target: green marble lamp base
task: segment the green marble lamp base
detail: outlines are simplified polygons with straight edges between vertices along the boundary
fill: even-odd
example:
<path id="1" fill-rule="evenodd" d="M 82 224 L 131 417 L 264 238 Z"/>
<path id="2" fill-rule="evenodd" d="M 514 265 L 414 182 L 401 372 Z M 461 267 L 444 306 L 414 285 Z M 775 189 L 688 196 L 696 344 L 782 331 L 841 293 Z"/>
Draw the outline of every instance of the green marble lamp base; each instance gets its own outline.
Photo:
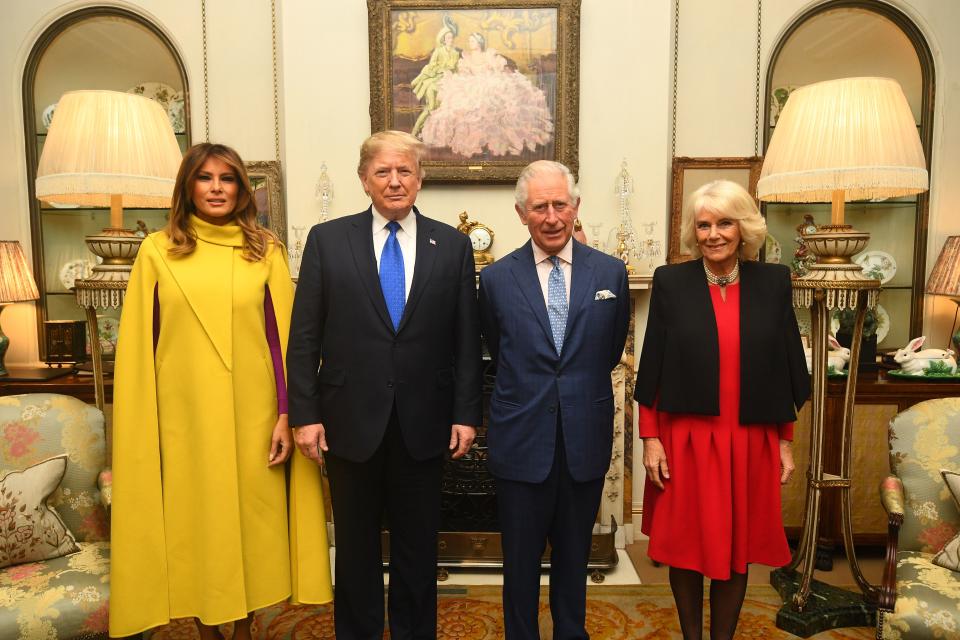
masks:
<path id="1" fill-rule="evenodd" d="M 778 592 L 785 603 L 779 610 L 776 619 L 776 627 L 803 638 L 831 629 L 846 627 L 876 627 L 876 607 L 865 601 L 861 593 L 832 586 L 816 580 L 812 580 L 810 596 L 803 612 L 797 611 L 793 603 L 793 595 L 799 588 L 801 574 L 782 568 L 771 572 L 771 584 Z"/>

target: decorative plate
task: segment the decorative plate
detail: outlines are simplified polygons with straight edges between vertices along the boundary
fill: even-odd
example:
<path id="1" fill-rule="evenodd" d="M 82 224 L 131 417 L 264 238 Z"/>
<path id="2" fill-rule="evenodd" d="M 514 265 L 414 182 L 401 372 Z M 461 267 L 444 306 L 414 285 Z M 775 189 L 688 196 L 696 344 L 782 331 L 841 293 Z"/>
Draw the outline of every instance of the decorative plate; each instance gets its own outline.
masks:
<path id="1" fill-rule="evenodd" d="M 775 237 L 768 233 L 765 242 L 765 262 L 770 263 L 778 264 L 781 262 L 782 252 L 782 248 L 779 242 Z"/>
<path id="2" fill-rule="evenodd" d="M 886 375 L 895 378 L 911 380 L 921 379 L 926 382 L 931 381 L 955 381 L 960 380 L 960 373 L 950 374 L 936 374 L 912 375 L 900 369 L 886 371 Z"/>
<path id="3" fill-rule="evenodd" d="M 126 92 L 144 96 L 158 102 L 167 114 L 175 133 L 182 133 L 185 129 L 185 107 L 183 94 L 170 86 L 159 82 L 145 82 L 130 88 Z"/>
<path id="4" fill-rule="evenodd" d="M 67 262 L 61 266 L 59 273 L 59 279 L 65 289 L 69 290 L 74 287 L 75 280 L 88 278 L 92 274 L 93 264 L 90 260 L 84 259 L 75 259 Z"/>
<path id="5" fill-rule="evenodd" d="M 877 320 L 877 326 L 876 335 L 878 344 L 882 342 L 889 332 L 891 320 L 888 313 L 882 305 L 878 304 L 874 310 Z M 840 326 L 840 321 L 835 313 L 831 316 L 830 331 L 835 336 Z"/>
<path id="6" fill-rule="evenodd" d="M 855 262 L 863 267 L 864 275 L 880 280 L 881 284 L 885 284 L 893 278 L 897 270 L 897 264 L 893 256 L 886 252 L 878 250 L 873 250 L 864 252 L 853 258 Z"/>

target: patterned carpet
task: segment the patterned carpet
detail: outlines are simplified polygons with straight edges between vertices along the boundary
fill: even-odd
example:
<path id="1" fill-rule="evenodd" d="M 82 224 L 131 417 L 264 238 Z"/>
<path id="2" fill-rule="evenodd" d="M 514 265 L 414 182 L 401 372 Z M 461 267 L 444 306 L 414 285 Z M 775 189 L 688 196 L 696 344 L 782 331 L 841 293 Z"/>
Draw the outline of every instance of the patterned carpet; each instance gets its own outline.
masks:
<path id="1" fill-rule="evenodd" d="M 667 585 L 615 586 L 588 586 L 587 629 L 592 640 L 672 640 L 681 636 L 670 590 Z M 438 640 L 495 640 L 503 637 L 500 586 L 447 587 L 440 586 Z M 332 606 L 298 607 L 278 605 L 256 613 L 253 626 L 254 637 L 263 640 L 334 640 Z M 754 639 L 785 639 L 797 637 L 775 628 L 774 620 L 781 603 L 775 591 L 767 585 L 750 585 L 735 638 Z M 191 621 L 181 620 L 161 628 L 147 636 L 155 640 L 191 640 L 198 637 Z M 875 637 L 872 628 L 854 628 L 825 632 L 812 637 L 817 640 L 868 639 Z M 548 638 L 553 634 L 545 587 L 540 604 L 541 637 Z"/>

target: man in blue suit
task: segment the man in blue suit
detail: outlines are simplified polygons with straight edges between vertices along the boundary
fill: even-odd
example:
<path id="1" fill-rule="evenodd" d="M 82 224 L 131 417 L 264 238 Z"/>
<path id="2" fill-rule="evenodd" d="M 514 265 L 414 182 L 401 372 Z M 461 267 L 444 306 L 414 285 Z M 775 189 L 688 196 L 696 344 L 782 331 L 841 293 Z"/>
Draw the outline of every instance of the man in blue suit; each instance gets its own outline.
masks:
<path id="1" fill-rule="evenodd" d="M 550 598 L 555 640 L 586 639 L 585 620 L 586 572 L 592 532 L 611 455 L 614 407 L 610 374 L 622 356 L 629 320 L 629 291 L 624 263 L 572 239 L 579 203 L 578 189 L 567 167 L 553 161 L 536 161 L 523 170 L 516 186 L 516 209 L 532 240 L 481 271 L 479 294 L 481 326 L 497 368 L 495 389 L 491 401 L 487 435 L 489 471 L 495 476 L 504 555 L 504 605 L 506 640 L 539 639 L 538 620 L 540 560 L 548 539 L 551 545 Z"/>

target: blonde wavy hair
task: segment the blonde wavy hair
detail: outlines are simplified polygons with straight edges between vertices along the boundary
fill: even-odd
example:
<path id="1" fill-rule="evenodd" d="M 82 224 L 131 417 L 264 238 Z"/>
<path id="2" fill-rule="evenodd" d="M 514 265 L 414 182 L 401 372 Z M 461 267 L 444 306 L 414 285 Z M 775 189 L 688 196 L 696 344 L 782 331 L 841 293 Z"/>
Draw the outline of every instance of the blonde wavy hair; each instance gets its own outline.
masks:
<path id="1" fill-rule="evenodd" d="M 191 224 L 191 216 L 197 211 L 192 197 L 197 175 L 205 162 L 211 158 L 217 158 L 232 168 L 237 178 L 238 192 L 233 217 L 242 231 L 244 239 L 243 257 L 248 261 L 257 262 L 265 258 L 271 244 L 279 244 L 279 240 L 273 232 L 257 223 L 257 208 L 249 178 L 242 160 L 236 151 L 225 145 L 206 142 L 192 146 L 185 154 L 176 178 L 169 219 L 166 229 L 171 245 L 168 250 L 168 255 L 180 257 L 190 255 L 197 246 L 196 233 Z"/>
<path id="2" fill-rule="evenodd" d="M 681 232 L 681 242 L 689 248 L 693 256 L 698 258 L 702 255 L 696 240 L 695 220 L 698 213 L 706 210 L 738 222 L 741 239 L 741 244 L 738 252 L 741 260 L 756 260 L 767 235 L 766 224 L 752 196 L 741 185 L 728 180 L 716 180 L 702 186 L 689 197 L 685 206 L 684 220 Z"/>

